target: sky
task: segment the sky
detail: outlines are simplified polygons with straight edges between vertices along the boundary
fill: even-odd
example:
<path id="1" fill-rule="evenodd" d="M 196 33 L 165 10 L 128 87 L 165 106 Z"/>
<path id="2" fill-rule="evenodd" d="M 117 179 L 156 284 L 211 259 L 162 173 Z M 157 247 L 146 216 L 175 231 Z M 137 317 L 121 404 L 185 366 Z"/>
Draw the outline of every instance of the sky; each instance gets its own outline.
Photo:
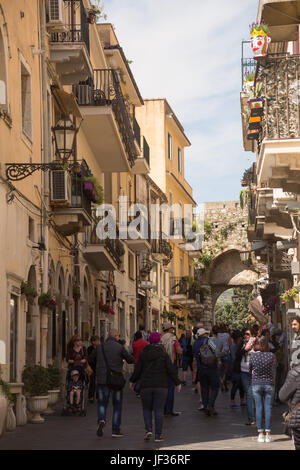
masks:
<path id="1" fill-rule="evenodd" d="M 194 198 L 198 204 L 205 202 L 238 200 L 241 187 L 240 183 L 244 170 L 250 167 L 255 158 L 255 154 L 243 150 L 241 122 L 240 94 L 241 88 L 241 41 L 250 39 L 249 24 L 256 20 L 258 0 L 185 0 L 110 0 L 104 0 L 104 10 L 107 15 L 107 21 L 114 25 L 116 34 L 128 60 L 132 60 L 131 68 L 143 98 L 166 98 L 183 126 L 192 146 L 185 150 L 185 178 L 193 186 Z"/>

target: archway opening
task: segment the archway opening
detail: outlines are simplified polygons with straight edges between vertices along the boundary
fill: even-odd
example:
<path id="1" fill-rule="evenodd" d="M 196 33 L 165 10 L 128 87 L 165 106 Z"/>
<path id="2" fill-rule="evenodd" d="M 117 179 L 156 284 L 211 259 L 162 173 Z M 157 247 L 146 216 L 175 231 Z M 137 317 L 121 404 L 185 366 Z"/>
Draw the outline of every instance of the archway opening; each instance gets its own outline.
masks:
<path id="1" fill-rule="evenodd" d="M 249 312 L 248 304 L 254 298 L 252 286 L 243 286 L 241 287 L 237 287 L 226 289 L 217 299 L 214 312 L 215 316 L 215 323 L 218 325 L 224 325 L 232 331 L 240 331 L 246 327 L 251 327 L 257 322 Z"/>

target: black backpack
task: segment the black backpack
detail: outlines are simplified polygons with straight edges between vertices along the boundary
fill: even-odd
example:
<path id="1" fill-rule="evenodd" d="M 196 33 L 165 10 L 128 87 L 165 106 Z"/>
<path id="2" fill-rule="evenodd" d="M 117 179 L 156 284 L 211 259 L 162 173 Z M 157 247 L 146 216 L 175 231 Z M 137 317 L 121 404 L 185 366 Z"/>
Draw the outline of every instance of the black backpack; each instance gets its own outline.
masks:
<path id="1" fill-rule="evenodd" d="M 200 347 L 198 355 L 199 355 L 200 363 L 206 366 L 207 367 L 215 367 L 217 364 L 217 358 L 215 352 L 212 347 L 209 343 L 209 339 L 207 337 L 206 341 Z"/>

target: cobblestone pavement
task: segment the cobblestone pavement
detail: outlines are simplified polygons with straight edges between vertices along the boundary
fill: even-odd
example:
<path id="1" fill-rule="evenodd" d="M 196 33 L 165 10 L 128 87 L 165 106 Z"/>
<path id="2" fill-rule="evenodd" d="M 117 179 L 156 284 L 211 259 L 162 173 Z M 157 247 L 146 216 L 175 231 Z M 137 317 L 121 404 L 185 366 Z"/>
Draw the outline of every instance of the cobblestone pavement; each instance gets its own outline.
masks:
<path id="1" fill-rule="evenodd" d="M 218 416 L 208 417 L 198 410 L 198 399 L 190 383 L 175 395 L 175 409 L 183 413 L 178 417 L 167 417 L 164 421 L 164 433 L 165 441 L 159 445 L 151 441 L 147 443 L 143 442 L 144 430 L 142 412 L 140 401 L 126 386 L 123 407 L 122 431 L 125 437 L 116 439 L 111 437 L 111 404 L 108 413 L 108 422 L 102 438 L 96 436 L 96 418 L 97 409 L 96 404 L 90 404 L 86 417 L 60 417 L 61 407 L 57 407 L 55 415 L 47 416 L 45 424 L 28 424 L 9 433 L 5 433 L 0 440 L 0 450 L 19 450 L 23 449 L 40 450 L 69 449 L 96 450 L 188 450 L 293 450 L 292 440 L 282 434 L 281 414 L 286 410 L 285 405 L 273 408 L 273 419 L 272 442 L 268 444 L 258 444 L 255 426 L 246 426 L 246 412 L 245 408 L 229 409 L 229 392 L 219 394 L 216 404 Z"/>

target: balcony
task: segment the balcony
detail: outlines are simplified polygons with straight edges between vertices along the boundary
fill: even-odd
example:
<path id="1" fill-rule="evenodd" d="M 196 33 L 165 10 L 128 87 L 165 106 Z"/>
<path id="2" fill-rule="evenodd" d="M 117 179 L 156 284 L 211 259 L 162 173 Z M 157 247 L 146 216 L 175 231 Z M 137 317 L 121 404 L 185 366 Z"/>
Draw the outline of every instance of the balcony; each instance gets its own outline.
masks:
<path id="1" fill-rule="evenodd" d="M 122 262 L 122 257 L 124 254 L 124 249 L 121 241 L 117 239 L 112 240 L 110 239 L 101 240 L 97 237 L 96 230 L 95 226 L 92 231 L 87 234 L 86 242 L 84 247 L 82 249 L 83 254 L 87 261 L 92 265 L 99 271 L 110 271 L 119 270 L 121 266 Z"/>
<path id="2" fill-rule="evenodd" d="M 151 251 L 150 234 L 150 227 L 148 223 L 148 233 L 141 233 L 141 229 L 139 224 L 136 228 L 135 226 L 136 231 L 134 234 L 135 236 L 136 232 L 139 236 L 139 237 L 135 239 L 130 237 L 128 229 L 128 236 L 126 240 L 127 245 L 132 251 L 140 253 L 150 253 Z M 129 218 L 129 223 L 136 219 L 135 218 L 134 216 L 130 217 Z M 146 220 L 144 224 L 147 224 Z"/>
<path id="3" fill-rule="evenodd" d="M 92 216 L 91 201 L 86 195 L 83 189 L 83 181 L 79 178 L 71 177 L 65 170 L 52 170 L 50 175 L 51 183 L 51 194 L 50 203 L 52 211 L 52 215 L 55 227 L 62 235 L 69 236 L 79 232 L 84 232 L 86 227 L 92 225 Z"/>
<path id="4" fill-rule="evenodd" d="M 173 257 L 173 252 L 172 248 L 170 244 L 167 240 L 161 239 L 155 239 L 151 241 L 152 251 L 152 257 L 157 261 L 162 262 L 165 267 L 169 264 Z"/>
<path id="5" fill-rule="evenodd" d="M 177 301 L 187 306 L 194 307 L 200 305 L 203 301 L 203 295 L 200 291 L 197 284 L 194 279 L 186 276 L 184 277 L 172 277 L 170 280 L 170 300 Z"/>
<path id="6" fill-rule="evenodd" d="M 258 63 L 257 78 L 262 84 L 262 95 L 264 99 L 264 113 L 262 119 L 262 128 L 258 147 L 259 153 L 257 174 L 259 186 L 273 188 L 282 188 L 284 192 L 289 192 L 300 194 L 300 112 L 300 84 L 298 79 L 300 62 L 300 56 L 284 54 L 275 54 Z"/>
<path id="7" fill-rule="evenodd" d="M 260 23 L 263 19 L 270 29 L 270 34 L 273 44 L 274 42 L 289 41 L 298 41 L 298 28 L 300 19 L 299 0 L 260 0 L 257 21 Z"/>
<path id="8" fill-rule="evenodd" d="M 277 251 L 276 244 L 272 244 L 267 247 L 267 255 L 268 259 L 269 273 L 270 277 L 282 279 L 283 278 L 288 278 L 288 279 L 292 277 L 291 272 L 291 264 L 293 256 L 289 255 L 283 251 Z"/>
<path id="9" fill-rule="evenodd" d="M 99 161 L 99 164 L 104 172 L 129 172 L 134 163 L 139 153 L 136 146 L 134 133 L 124 97 L 121 89 L 118 75 L 116 71 L 109 69 L 98 69 L 93 71 L 93 80 L 88 80 L 84 83 L 79 84 L 76 88 L 76 92 L 78 101 L 83 118 L 82 127 L 87 137 L 90 146 Z"/>
<path id="10" fill-rule="evenodd" d="M 62 9 L 61 16 L 65 25 L 57 31 L 51 25 L 52 21 L 48 19 L 47 26 L 50 31 L 50 61 L 55 63 L 57 72 L 63 85 L 72 85 L 87 79 L 92 73 L 92 67 L 89 56 L 89 26 L 84 6 L 82 0 L 64 0 Z"/>
<path id="11" fill-rule="evenodd" d="M 140 146 L 139 155 L 135 161 L 135 163 L 132 169 L 132 173 L 137 174 L 146 174 L 150 173 L 150 148 L 145 137 L 143 136 L 139 139 L 141 143 Z"/>

